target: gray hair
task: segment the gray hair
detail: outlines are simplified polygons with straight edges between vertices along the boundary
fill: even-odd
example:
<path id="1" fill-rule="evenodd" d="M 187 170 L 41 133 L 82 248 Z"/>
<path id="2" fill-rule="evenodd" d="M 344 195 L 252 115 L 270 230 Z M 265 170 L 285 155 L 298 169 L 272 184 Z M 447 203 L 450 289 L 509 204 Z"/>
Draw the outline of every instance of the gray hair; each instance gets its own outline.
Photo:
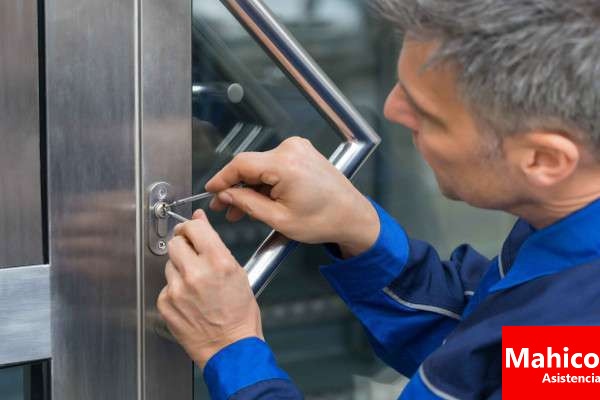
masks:
<path id="1" fill-rule="evenodd" d="M 536 129 L 549 129 L 571 135 L 589 146 L 591 152 L 600 156 L 600 0 L 375 0 L 376 6 L 399 30 L 416 39 L 440 41 L 441 45 L 431 62 L 454 61 L 460 66 L 458 79 L 461 95 L 479 121 L 498 135 L 508 135 Z"/>

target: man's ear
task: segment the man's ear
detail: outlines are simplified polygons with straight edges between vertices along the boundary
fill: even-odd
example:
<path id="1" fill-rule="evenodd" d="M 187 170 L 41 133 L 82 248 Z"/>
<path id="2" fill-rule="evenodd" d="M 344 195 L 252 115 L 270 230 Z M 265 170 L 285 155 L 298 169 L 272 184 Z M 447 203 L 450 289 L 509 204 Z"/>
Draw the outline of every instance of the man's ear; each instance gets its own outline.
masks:
<path id="1" fill-rule="evenodd" d="M 563 181 L 571 176 L 579 164 L 581 156 L 579 147 L 573 140 L 561 134 L 553 132 L 530 132 L 509 137 L 504 140 L 504 148 L 505 154 L 510 164 L 517 168 L 531 185 L 542 188 L 552 186 Z"/>

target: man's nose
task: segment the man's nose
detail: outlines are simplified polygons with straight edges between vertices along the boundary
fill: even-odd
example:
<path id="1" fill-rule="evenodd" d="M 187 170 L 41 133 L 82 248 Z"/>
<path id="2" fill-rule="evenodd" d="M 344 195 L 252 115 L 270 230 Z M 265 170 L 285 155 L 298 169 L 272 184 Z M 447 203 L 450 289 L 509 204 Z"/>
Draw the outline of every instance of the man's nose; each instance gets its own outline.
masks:
<path id="1" fill-rule="evenodd" d="M 390 92 L 387 97 L 384 106 L 384 116 L 388 121 L 393 122 L 392 117 L 393 119 L 393 113 L 392 111 L 394 107 L 393 101 L 394 103 L 394 101 L 393 97 L 397 87 L 397 84 Z"/>
<path id="2" fill-rule="evenodd" d="M 388 96 L 384 106 L 384 115 L 387 120 L 393 123 L 401 124 L 412 130 L 418 130 L 419 124 L 417 117 L 407 101 L 403 92 L 397 83 Z"/>

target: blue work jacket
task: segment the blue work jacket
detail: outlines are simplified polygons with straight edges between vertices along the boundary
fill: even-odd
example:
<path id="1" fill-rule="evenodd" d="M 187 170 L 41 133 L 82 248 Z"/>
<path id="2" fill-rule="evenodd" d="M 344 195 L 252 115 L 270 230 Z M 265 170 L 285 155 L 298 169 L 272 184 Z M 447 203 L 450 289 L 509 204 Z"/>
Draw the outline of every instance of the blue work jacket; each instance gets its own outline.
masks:
<path id="1" fill-rule="evenodd" d="M 409 239 L 403 229 L 380 207 L 375 204 L 381 223 L 379 238 L 370 250 L 354 258 L 344 260 L 334 257 L 334 264 L 321 267 L 321 272 L 364 326 L 375 352 L 381 359 L 399 372 L 412 378 L 400 396 L 401 400 L 418 399 L 501 399 L 502 326 L 600 325 L 600 200 L 543 229 L 537 230 L 523 220 L 518 220 L 505 242 L 499 256 L 490 260 L 466 245 L 459 246 L 447 261 L 442 261 L 431 246 L 423 242 Z M 266 343 L 255 337 L 238 341 L 223 349 L 209 360 L 204 370 L 204 376 L 213 400 L 278 399 L 299 399 L 303 396 L 285 372 L 278 367 L 274 356 Z"/>

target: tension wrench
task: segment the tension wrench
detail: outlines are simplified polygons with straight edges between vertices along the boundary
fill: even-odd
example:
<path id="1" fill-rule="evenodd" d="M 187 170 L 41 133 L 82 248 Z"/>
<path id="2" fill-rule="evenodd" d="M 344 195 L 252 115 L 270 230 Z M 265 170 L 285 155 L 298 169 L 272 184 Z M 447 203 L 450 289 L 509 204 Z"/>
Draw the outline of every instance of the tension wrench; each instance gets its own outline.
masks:
<path id="1" fill-rule="evenodd" d="M 184 223 L 189 221 L 190 220 L 172 211 L 168 210 L 167 212 L 166 210 L 166 214 L 170 216 L 176 220 L 180 222 Z"/>

